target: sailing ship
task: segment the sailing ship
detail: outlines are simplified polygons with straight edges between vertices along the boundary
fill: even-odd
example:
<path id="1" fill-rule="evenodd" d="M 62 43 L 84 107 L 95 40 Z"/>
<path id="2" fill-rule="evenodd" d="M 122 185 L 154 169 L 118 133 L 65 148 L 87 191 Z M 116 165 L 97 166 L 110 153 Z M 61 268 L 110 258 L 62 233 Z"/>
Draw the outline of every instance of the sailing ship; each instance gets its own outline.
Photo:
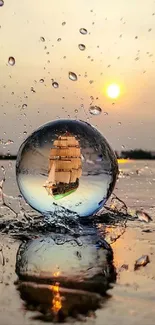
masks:
<path id="1" fill-rule="evenodd" d="M 59 199 L 74 192 L 78 188 L 79 184 L 79 180 L 82 174 L 81 153 L 79 142 L 74 136 L 67 132 L 65 134 L 60 136 L 53 142 L 53 146 L 50 151 L 49 164 L 48 174 L 48 178 L 45 184 L 43 185 L 46 189 L 49 195 L 53 195 L 54 199 Z"/>

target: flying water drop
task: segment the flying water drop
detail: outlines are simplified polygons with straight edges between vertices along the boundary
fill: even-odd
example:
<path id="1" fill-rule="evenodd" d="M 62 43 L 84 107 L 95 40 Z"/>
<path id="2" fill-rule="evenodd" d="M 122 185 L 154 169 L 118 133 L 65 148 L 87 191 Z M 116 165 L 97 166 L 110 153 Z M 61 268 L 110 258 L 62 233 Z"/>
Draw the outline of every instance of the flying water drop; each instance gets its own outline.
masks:
<path id="1" fill-rule="evenodd" d="M 83 44 L 79 44 L 78 47 L 81 51 L 84 51 L 86 48 L 87 47 Z"/>
<path id="2" fill-rule="evenodd" d="M 69 79 L 73 81 L 77 81 L 77 79 L 78 79 L 76 74 L 73 72 L 69 72 L 68 77 L 69 75 Z"/>
<path id="3" fill-rule="evenodd" d="M 41 42 L 45 42 L 45 38 L 44 37 L 40 37 Z"/>
<path id="4" fill-rule="evenodd" d="M 59 84 L 58 83 L 54 81 L 53 83 L 52 81 L 52 85 L 54 88 L 58 88 L 59 86 Z"/>
<path id="5" fill-rule="evenodd" d="M 23 109 L 27 108 L 27 104 L 23 104 L 22 106 L 22 110 Z"/>
<path id="6" fill-rule="evenodd" d="M 89 111 L 90 114 L 93 115 L 97 115 L 101 114 L 102 110 L 100 107 L 95 105 L 96 106 L 90 106 Z"/>
<path id="7" fill-rule="evenodd" d="M 15 58 L 11 56 L 12 57 L 9 57 L 8 61 L 9 65 L 14 66 L 15 64 Z"/>
<path id="8" fill-rule="evenodd" d="M 87 33 L 87 29 L 83 28 L 80 28 L 79 32 L 83 35 L 86 35 Z"/>

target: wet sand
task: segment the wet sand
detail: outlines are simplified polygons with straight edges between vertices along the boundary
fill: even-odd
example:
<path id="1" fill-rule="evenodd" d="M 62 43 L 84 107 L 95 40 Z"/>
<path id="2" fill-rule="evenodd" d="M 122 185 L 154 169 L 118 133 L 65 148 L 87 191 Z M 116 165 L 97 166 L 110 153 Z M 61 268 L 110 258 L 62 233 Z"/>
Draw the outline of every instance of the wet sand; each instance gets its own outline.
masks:
<path id="1" fill-rule="evenodd" d="M 117 283 L 107 292 L 111 297 L 107 299 L 101 310 L 96 310 L 96 318 L 87 318 L 88 323 L 102 324 L 104 318 L 110 325 L 123 323 L 126 324 L 154 324 L 155 320 L 154 299 L 155 301 L 155 242 L 154 233 L 142 233 L 141 228 L 138 222 L 137 227 L 128 225 L 128 227 L 126 231 L 112 246 L 114 254 L 114 262 L 117 269 Z M 4 258 L 2 258 L 2 252 L 0 252 L 0 325 L 6 325 L 23 324 L 27 325 L 34 324 L 38 324 L 39 321 L 31 320 L 31 317 L 34 317 L 34 312 L 26 311 L 24 310 L 24 306 L 15 287 L 14 282 L 17 278 L 14 271 L 16 254 L 19 244 L 19 242 L 1 235 L 0 240 Z M 134 271 L 134 261 L 143 254 L 148 254 L 150 258 L 150 263 L 138 270 Z M 128 266 L 128 270 L 120 267 L 124 264 Z"/>
<path id="2" fill-rule="evenodd" d="M 116 242 L 111 245 L 114 253 L 114 261 L 117 271 L 117 280 L 112 289 L 108 290 L 109 299 L 106 298 L 102 308 L 96 311 L 96 317 L 90 317 L 86 319 L 86 323 L 99 325 L 105 323 L 112 325 L 122 324 L 131 325 L 137 325 L 141 324 L 150 325 L 155 323 L 155 311 L 154 307 L 155 293 L 155 238 L 154 234 L 155 230 L 155 209 L 153 206 L 154 201 L 150 198 L 154 196 L 154 182 L 152 186 L 149 183 L 147 176 L 138 178 L 121 178 L 117 185 L 115 193 L 125 200 L 126 204 L 131 207 L 135 206 L 139 209 L 142 205 L 150 213 L 153 219 L 150 223 L 146 223 L 137 221 L 127 223 L 127 227 L 125 232 Z M 16 289 L 14 282 L 17 278 L 14 270 L 15 266 L 16 253 L 20 242 L 1 234 L 0 239 L 0 325 L 17 325 L 26 324 L 24 325 L 38 324 L 38 320 L 33 320 L 34 312 L 29 311 L 25 311 L 23 303 Z M 135 260 L 145 254 L 149 255 L 150 261 L 146 266 L 134 271 L 134 266 Z M 142 232 L 147 229 L 151 230 L 151 232 Z M 127 266 L 124 269 L 122 266 L 123 264 Z M 130 188 L 134 188 L 135 184 L 135 192 Z M 79 324 L 79 322 L 73 322 Z"/>

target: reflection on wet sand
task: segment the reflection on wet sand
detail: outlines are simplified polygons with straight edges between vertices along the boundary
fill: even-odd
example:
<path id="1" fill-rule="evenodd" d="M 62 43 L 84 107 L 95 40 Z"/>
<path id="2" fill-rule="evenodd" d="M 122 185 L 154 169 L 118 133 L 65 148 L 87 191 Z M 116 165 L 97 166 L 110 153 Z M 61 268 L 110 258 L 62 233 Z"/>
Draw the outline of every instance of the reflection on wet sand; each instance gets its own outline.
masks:
<path id="1" fill-rule="evenodd" d="M 25 302 L 25 308 L 41 312 L 41 315 L 34 316 L 45 320 L 55 320 L 60 321 L 66 319 L 66 317 L 78 317 L 82 315 L 88 316 L 90 312 L 93 312 L 100 307 L 106 300 L 106 292 L 110 287 L 110 283 L 114 282 L 116 278 L 115 268 L 113 266 L 113 256 L 110 246 L 99 238 L 94 231 L 94 235 L 81 236 L 79 241 L 75 238 L 66 236 L 66 241 L 59 246 L 52 237 L 44 236 L 26 243 L 21 244 L 17 253 L 16 266 L 16 272 L 19 279 L 17 283 L 17 287 L 20 292 L 21 297 Z"/>

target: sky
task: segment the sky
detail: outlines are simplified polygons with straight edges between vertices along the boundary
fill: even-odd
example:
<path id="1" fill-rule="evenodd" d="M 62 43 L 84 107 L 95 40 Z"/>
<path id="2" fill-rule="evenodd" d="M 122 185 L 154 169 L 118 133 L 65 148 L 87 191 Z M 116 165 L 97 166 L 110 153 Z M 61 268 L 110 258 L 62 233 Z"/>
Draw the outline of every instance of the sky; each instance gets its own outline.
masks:
<path id="1" fill-rule="evenodd" d="M 51 120 L 62 118 L 82 119 L 96 126 L 107 139 L 113 149 L 121 151 L 139 148 L 150 150 L 155 150 L 155 56 L 155 1 L 126 0 L 59 0 L 55 1 L 51 0 L 4 0 L 4 5 L 0 7 L 0 144 L 0 153 L 16 153 L 23 140 L 33 131 L 41 125 Z M 119 98 L 114 100 L 107 97 L 106 90 L 107 86 L 115 82 L 120 86 L 121 92 Z M 99 116 L 93 116 L 88 112 L 91 105 L 98 105 L 103 110 Z M 70 80 L 68 76 L 69 70 L 77 74 L 77 81 Z M 8 59 L 12 55 L 15 59 L 15 66 L 8 65 Z M 79 32 L 79 28 L 87 28 L 87 34 L 83 35 Z M 79 50 L 78 44 L 84 44 L 86 47 L 84 51 Z M 58 88 L 52 87 L 52 79 L 58 83 Z M 10 144 L 4 145 L 10 139 Z M 41 41 L 42 36 L 46 41 Z M 40 79 L 45 79 L 41 84 Z"/>

